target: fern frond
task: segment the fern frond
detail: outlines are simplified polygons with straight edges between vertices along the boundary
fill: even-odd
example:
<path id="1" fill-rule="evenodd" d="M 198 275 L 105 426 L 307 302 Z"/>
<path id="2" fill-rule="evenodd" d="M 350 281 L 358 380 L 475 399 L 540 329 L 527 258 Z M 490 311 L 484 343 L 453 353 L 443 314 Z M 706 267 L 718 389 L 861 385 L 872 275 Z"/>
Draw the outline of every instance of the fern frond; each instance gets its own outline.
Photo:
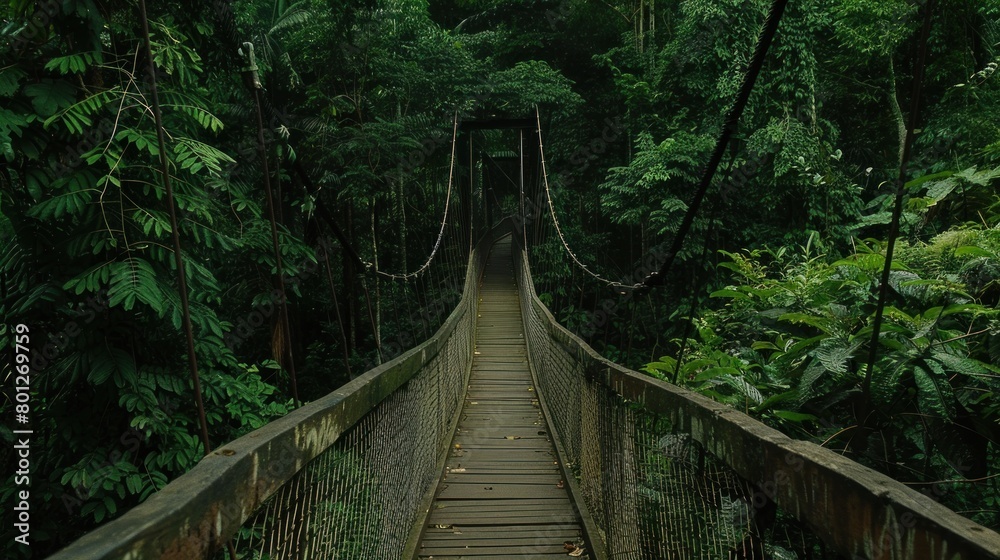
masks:
<path id="1" fill-rule="evenodd" d="M 108 296 L 110 306 L 120 306 L 126 310 L 131 310 L 137 302 L 145 303 L 159 315 L 163 315 L 165 299 L 158 284 L 156 274 L 152 266 L 146 260 L 135 257 L 131 257 L 123 261 L 116 262 L 111 266 Z"/>
<path id="2" fill-rule="evenodd" d="M 292 6 L 281 15 L 268 32 L 268 35 L 273 35 L 283 30 L 308 23 L 315 15 L 313 11 L 304 6 L 305 2 L 299 2 Z"/>
<path id="3" fill-rule="evenodd" d="M 85 129 L 92 127 L 94 122 L 93 117 L 108 105 L 117 100 L 121 88 L 117 87 L 103 91 L 87 97 L 80 101 L 72 104 L 54 114 L 46 119 L 43 124 L 46 129 L 57 121 L 70 132 L 79 135 L 83 134 Z"/>
<path id="4" fill-rule="evenodd" d="M 27 212 L 29 216 L 45 221 L 61 219 L 65 216 L 78 214 L 82 212 L 98 191 L 93 187 L 97 182 L 97 177 L 89 170 L 84 168 L 77 171 L 67 178 L 56 182 L 51 188 L 55 191 L 63 191 L 31 207 Z"/>
<path id="5" fill-rule="evenodd" d="M 28 74 L 16 66 L 8 66 L 0 69 L 0 97 L 10 97 L 14 95 L 20 87 L 20 80 Z"/>
<path id="6" fill-rule="evenodd" d="M 173 146 L 174 156 L 174 163 L 181 169 L 188 170 L 191 174 L 196 174 L 203 169 L 207 169 L 213 174 L 222 174 L 222 163 L 236 163 L 229 155 L 210 145 L 188 137 L 177 137 Z"/>
<path id="7" fill-rule="evenodd" d="M 105 286 L 109 284 L 113 265 L 116 265 L 115 261 L 107 261 L 93 266 L 72 278 L 63 284 L 62 289 L 74 291 L 78 295 L 87 292 L 95 293 Z"/>

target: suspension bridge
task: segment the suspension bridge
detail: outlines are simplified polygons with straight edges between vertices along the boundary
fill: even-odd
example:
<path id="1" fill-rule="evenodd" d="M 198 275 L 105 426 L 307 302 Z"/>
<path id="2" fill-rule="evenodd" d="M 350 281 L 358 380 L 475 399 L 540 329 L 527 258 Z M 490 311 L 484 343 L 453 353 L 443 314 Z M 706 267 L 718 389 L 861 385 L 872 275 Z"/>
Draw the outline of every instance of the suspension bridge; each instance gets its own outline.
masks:
<path id="1" fill-rule="evenodd" d="M 457 115 L 453 126 L 451 164 L 440 232 L 425 264 L 412 273 L 390 274 L 371 266 L 378 279 L 405 282 L 435 273 L 431 264 L 438 255 L 462 272 L 460 296 L 441 326 L 418 344 L 332 392 L 247 435 L 210 451 L 194 468 L 121 517 L 91 532 L 49 558 L 56 560 L 101 559 L 379 559 L 457 558 L 480 560 L 571 556 L 598 559 L 748 559 L 1000 560 L 1000 536 L 894 480 L 813 443 L 794 440 L 727 406 L 606 360 L 556 320 L 536 292 L 529 256 L 541 237 L 541 219 L 526 208 L 526 184 L 534 183 L 559 241 L 577 270 L 617 290 L 630 287 L 595 274 L 571 249 L 555 213 L 541 139 L 541 118 L 464 124 L 461 141 Z M 775 0 L 740 92 L 698 190 L 660 270 L 632 288 L 638 293 L 663 282 L 735 130 L 787 1 Z M 476 189 L 474 129 L 507 128 L 517 131 L 518 155 L 503 164 L 479 148 L 481 170 L 485 157 L 514 187 L 518 209 L 505 219 L 496 190 L 483 178 Z M 452 197 L 456 160 L 469 174 Z"/>
<path id="2" fill-rule="evenodd" d="M 595 559 L 696 559 L 805 558 L 986 560 L 1000 558 L 1000 537 L 902 484 L 814 444 L 790 439 L 740 412 L 683 389 L 611 363 L 558 323 L 535 293 L 524 239 L 515 221 L 507 219 L 485 232 L 469 255 L 462 296 L 442 326 L 424 342 L 364 374 L 334 392 L 210 453 L 193 469 L 126 514 L 88 534 L 51 558 L 55 560 L 241 558 L 253 559 L 545 558 L 577 555 Z"/>

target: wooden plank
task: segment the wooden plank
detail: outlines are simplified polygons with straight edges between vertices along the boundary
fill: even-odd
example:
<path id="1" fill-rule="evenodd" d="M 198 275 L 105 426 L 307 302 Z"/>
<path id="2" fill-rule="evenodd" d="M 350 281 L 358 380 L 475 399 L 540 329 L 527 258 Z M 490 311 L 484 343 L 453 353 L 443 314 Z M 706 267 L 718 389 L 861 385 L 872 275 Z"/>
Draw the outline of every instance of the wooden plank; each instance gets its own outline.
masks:
<path id="1" fill-rule="evenodd" d="M 470 405 L 470 408 L 479 407 L 479 409 L 462 415 L 465 420 L 475 422 L 484 420 L 488 420 L 492 422 L 497 426 L 501 426 L 514 427 L 530 425 L 540 425 L 543 418 L 537 408 L 530 405 L 519 406 L 519 410 L 507 412 L 499 409 L 496 402 L 493 402 L 480 405 Z"/>
<path id="2" fill-rule="evenodd" d="M 421 553 L 420 554 L 419 558 L 450 558 L 453 560 L 510 560 L 511 556 L 503 554 L 491 554 L 487 556 L 468 556 L 464 555 L 454 556 L 446 556 L 442 555 L 432 556 L 428 556 Z M 524 556 L 526 558 L 540 558 L 544 560 L 547 558 L 562 558 L 566 556 L 566 552 L 564 551 L 557 554 L 532 554 Z"/>
<path id="3" fill-rule="evenodd" d="M 581 534 L 579 525 L 572 523 L 567 524 L 547 524 L 535 526 L 515 525 L 496 525 L 487 527 L 477 526 L 467 526 L 462 524 L 443 526 L 447 528 L 440 528 L 436 525 L 430 525 L 425 533 L 428 538 L 439 540 L 468 538 L 485 539 L 501 538 L 507 535 L 517 538 L 535 534 L 539 531 L 577 536 Z M 570 540 L 568 537 L 562 540 Z"/>
<path id="4" fill-rule="evenodd" d="M 425 541 L 425 546 L 455 546 L 455 542 L 461 540 L 466 546 L 494 546 L 501 540 L 522 544 L 529 544 L 533 542 L 562 543 L 567 540 L 573 540 L 579 537 L 578 531 L 574 529 L 564 529 L 557 525 L 541 525 L 533 526 L 515 525 L 509 530 L 503 532 L 491 531 L 479 531 L 480 527 L 460 526 L 455 526 L 447 532 L 438 533 Z"/>
<path id="5" fill-rule="evenodd" d="M 563 478 L 557 473 L 547 474 L 541 474 L 527 477 L 522 474 L 511 474 L 505 475 L 493 473 L 465 473 L 450 473 L 445 475 L 444 480 L 450 484 L 524 484 L 536 486 L 548 486 L 555 487 Z"/>
<path id="6" fill-rule="evenodd" d="M 482 499 L 499 498 L 510 499 L 536 497 L 557 497 L 566 496 L 565 490 L 554 487 L 523 484 L 456 484 L 449 483 L 443 484 L 438 496 L 438 500 L 461 499 Z"/>
<path id="7" fill-rule="evenodd" d="M 528 439 L 508 440 L 505 438 L 495 438 L 488 440 L 468 440 L 464 439 L 460 440 L 456 439 L 456 442 L 461 445 L 461 449 L 489 449 L 512 450 L 530 450 L 547 449 L 551 448 L 551 442 L 543 439 Z"/>
<path id="8" fill-rule="evenodd" d="M 560 487 L 562 472 L 542 414 L 528 364 L 519 300 L 510 265 L 509 245 L 498 244 L 491 255 L 477 313 L 477 334 L 470 377 L 461 415 L 419 552 L 419 558 L 467 558 L 475 560 L 564 557 L 563 541 L 580 539 L 581 527 L 566 490 Z"/>
<path id="9" fill-rule="evenodd" d="M 540 416 L 541 412 L 538 407 L 529 402 L 512 402 L 508 400 L 474 400 L 466 403 L 468 408 L 466 416 L 479 416 L 490 415 L 498 417 L 508 417 L 513 418 L 522 416 L 533 419 Z"/>
<path id="10" fill-rule="evenodd" d="M 491 527 L 500 524 L 539 525 L 537 524 L 570 523 L 575 520 L 575 511 L 565 502 L 561 508 L 556 503 L 552 508 L 544 510 L 478 511 L 456 511 L 444 510 L 432 512 L 430 520 L 431 525 L 458 526 L 484 526 Z"/>
<path id="11" fill-rule="evenodd" d="M 513 444 L 531 442 L 532 444 L 539 443 L 551 443 L 549 438 L 545 435 L 534 435 L 538 432 L 545 432 L 545 430 L 529 430 L 522 426 L 511 426 L 506 429 L 496 428 L 477 428 L 455 435 L 454 443 L 463 444 Z"/>
<path id="12" fill-rule="evenodd" d="M 475 350 L 474 353 L 477 359 L 478 365 L 490 366 L 492 364 L 521 364 L 523 367 L 527 367 L 526 355 L 518 355 L 518 356 L 500 353 L 491 353 L 484 355 L 482 350 Z"/>
<path id="13" fill-rule="evenodd" d="M 462 472 L 477 474 L 493 474 L 502 475 L 518 473 L 531 476 L 542 475 L 546 475 L 560 472 L 557 465 L 546 465 L 544 466 L 533 463 L 508 463 L 504 464 L 488 463 L 457 463 L 448 467 L 452 472 L 456 469 L 466 469 Z"/>
<path id="14" fill-rule="evenodd" d="M 554 507 L 563 505 L 567 508 L 572 508 L 568 499 L 511 499 L 509 500 L 441 500 L 435 506 L 434 511 L 445 510 L 455 512 L 482 511 L 527 511 L 550 510 Z"/>
<path id="15" fill-rule="evenodd" d="M 507 535 L 498 535 L 492 538 L 470 538 L 470 536 L 459 535 L 462 539 L 461 545 L 473 548 L 497 546 L 498 542 L 504 542 L 506 546 L 529 546 L 541 542 L 551 545 L 553 543 L 560 544 L 568 540 L 572 541 L 578 538 L 571 533 L 559 533 L 549 532 L 543 529 L 536 529 L 522 537 Z M 429 539 L 424 542 L 425 550 L 453 545 L 457 539 Z M 426 554 L 430 552 L 421 552 Z"/>
<path id="16" fill-rule="evenodd" d="M 508 557 L 512 555 L 565 555 L 561 542 L 558 546 L 538 543 L 539 544 L 526 544 L 519 546 L 501 546 L 471 547 L 467 546 L 422 548 L 419 554 L 436 557 L 459 556 L 465 558 L 480 558 L 485 556 L 500 555 Z"/>

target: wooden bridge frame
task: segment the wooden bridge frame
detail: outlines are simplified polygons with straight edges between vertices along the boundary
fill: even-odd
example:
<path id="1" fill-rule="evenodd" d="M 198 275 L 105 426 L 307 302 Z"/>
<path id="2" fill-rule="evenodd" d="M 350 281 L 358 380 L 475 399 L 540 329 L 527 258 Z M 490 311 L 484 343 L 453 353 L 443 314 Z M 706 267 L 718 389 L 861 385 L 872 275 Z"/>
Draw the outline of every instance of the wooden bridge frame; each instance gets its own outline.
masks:
<path id="1" fill-rule="evenodd" d="M 671 419 L 710 452 L 720 458 L 784 510 L 804 522 L 832 548 L 852 559 L 1000 560 L 1000 537 L 902 484 L 812 443 L 793 440 L 740 412 L 696 394 L 624 368 L 605 359 L 558 323 L 528 286 L 527 300 L 541 318 L 553 344 L 560 344 L 584 364 L 585 374 L 621 395 Z M 478 297 L 478 282 L 489 247 L 502 230 L 511 228 L 509 219 L 486 234 L 471 257 L 461 302 L 434 336 L 393 360 L 371 370 L 332 393 L 212 452 L 188 472 L 119 518 L 100 527 L 54 555 L 51 560 L 124 559 L 132 560 L 209 558 L 230 538 L 267 498 L 389 395 L 413 377 L 440 349 Z M 522 253 L 515 251 L 516 266 L 527 266 Z"/>

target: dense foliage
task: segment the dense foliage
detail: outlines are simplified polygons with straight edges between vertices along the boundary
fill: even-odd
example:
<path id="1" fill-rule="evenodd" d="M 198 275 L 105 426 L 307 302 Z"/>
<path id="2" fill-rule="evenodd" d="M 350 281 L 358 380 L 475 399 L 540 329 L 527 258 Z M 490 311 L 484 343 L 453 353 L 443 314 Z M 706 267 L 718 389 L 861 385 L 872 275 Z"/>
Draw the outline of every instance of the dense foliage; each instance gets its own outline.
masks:
<path id="1" fill-rule="evenodd" d="M 536 271 L 560 317 L 609 356 L 747 411 L 785 432 L 829 446 L 911 485 L 988 526 L 1000 526 L 998 379 L 1000 351 L 996 243 L 1000 217 L 1000 126 L 1000 83 L 997 79 L 1000 3 L 941 1 L 933 14 L 927 73 L 921 90 L 923 107 L 906 178 L 900 240 L 893 263 L 885 320 L 873 363 L 869 364 L 873 319 L 906 131 L 924 2 L 791 2 L 772 52 L 718 177 L 663 290 L 652 296 L 617 295 L 571 265 L 554 235 L 535 253 Z M 600 87 L 584 89 L 590 107 L 599 99 L 619 109 L 631 144 L 592 158 L 607 174 L 564 182 L 559 212 L 569 215 L 569 244 L 593 266 L 629 286 L 655 269 L 676 231 L 740 82 L 769 2 L 612 3 L 570 10 L 571 19 L 596 14 L 620 24 L 617 44 L 592 52 L 593 74 L 606 73 Z"/>
<path id="2" fill-rule="evenodd" d="M 418 282 L 388 282 L 365 273 L 331 231 L 338 223 L 351 247 L 380 270 L 411 271 L 423 264 L 438 232 L 448 173 L 453 117 L 532 117 L 540 107 L 548 175 L 566 240 L 579 258 L 601 274 L 632 283 L 654 268 L 675 233 L 740 82 L 769 2 L 764 0 L 452 1 L 391 0 L 149 1 L 154 76 L 149 76 L 137 2 L 125 0 L 10 1 L 0 8 L 0 337 L 5 367 L 14 362 L 14 324 L 30 325 L 35 359 L 31 386 L 33 553 L 40 557 L 148 497 L 203 456 L 193 399 L 150 85 L 155 76 L 161 103 L 210 437 L 221 444 L 293 408 L 288 373 L 294 355 L 303 400 L 322 395 L 422 336 L 407 314 L 420 307 L 431 324 L 454 289 L 454 277 L 440 271 Z M 868 392 L 864 388 L 874 306 L 908 114 L 923 2 L 912 0 L 793 1 L 716 182 L 664 288 L 640 297 L 608 290 L 573 265 L 553 231 L 542 191 L 528 192 L 536 278 L 559 317 L 610 356 L 743 409 L 790 434 L 830 446 L 933 495 L 984 524 L 1000 527 L 1000 406 L 1000 283 L 1000 0 L 939 0 L 935 11 L 921 117 L 905 188 L 905 208 L 886 317 Z M 253 94 L 247 87 L 242 42 L 253 42 L 260 74 L 268 179 L 275 192 L 282 271 L 272 249 Z M 13 464 L 14 370 L 4 369 L 0 458 Z M 279 271 L 286 279 L 293 345 L 286 347 L 274 280 Z M 497 152 L 517 146 L 510 136 L 494 133 L 481 140 Z M 4 508 L 5 557 L 27 556 L 13 541 Z M 0 501 L 9 504 L 17 485 L 7 471 L 0 483 Z M 512 194 L 497 193 L 508 211 L 519 207 Z M 461 269 L 461 255 L 450 255 L 441 266 Z M 876 414 L 857 417 L 864 403 L 873 403 Z"/>

